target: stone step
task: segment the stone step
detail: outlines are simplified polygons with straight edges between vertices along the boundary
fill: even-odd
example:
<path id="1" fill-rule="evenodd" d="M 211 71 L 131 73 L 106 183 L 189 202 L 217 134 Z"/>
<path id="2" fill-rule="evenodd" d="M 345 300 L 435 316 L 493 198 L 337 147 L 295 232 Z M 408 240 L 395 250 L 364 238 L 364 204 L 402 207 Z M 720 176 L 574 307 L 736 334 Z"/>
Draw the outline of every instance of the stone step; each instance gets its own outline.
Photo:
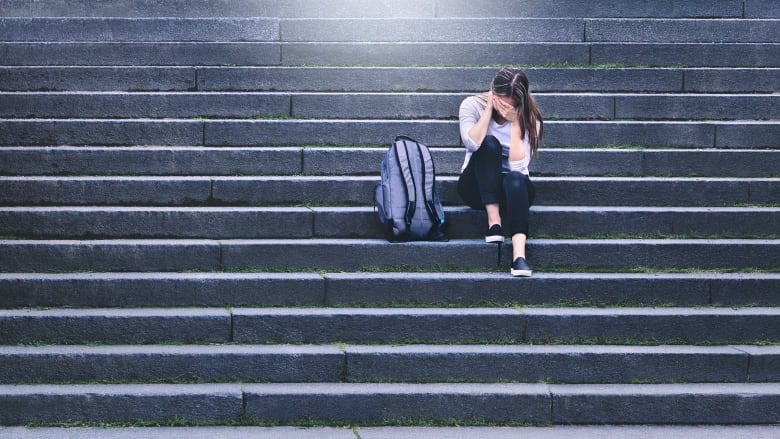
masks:
<path id="1" fill-rule="evenodd" d="M 261 41 L 279 41 L 280 31 L 279 19 L 272 18 L 216 18 L 200 19 L 178 18 L 40 18 L 14 18 L 0 17 L 0 41 L 9 42 L 181 42 L 189 41 L 202 42 L 238 42 Z"/>
<path id="2" fill-rule="evenodd" d="M 429 66 L 500 65 L 516 63 L 519 58 L 529 65 L 553 64 L 642 66 L 647 67 L 780 67 L 780 43 L 642 43 L 450 42 L 379 42 L 375 43 L 323 42 L 280 43 L 276 42 L 123 42 L 111 43 L 89 42 L 1 42 L 0 47 L 5 56 L 0 62 L 2 66 L 310 66 Z"/>
<path id="3" fill-rule="evenodd" d="M 317 420 L 325 424 L 350 425 L 405 424 L 410 421 L 506 424 L 511 423 L 556 425 L 605 423 L 616 424 L 771 424 L 777 420 L 780 385 L 772 384 L 549 385 L 543 384 L 379 384 L 313 383 L 305 385 L 271 383 L 267 384 L 115 385 L 0 385 L 0 425 L 66 422 L 114 422 L 140 420 L 162 422 L 176 420 L 199 423 L 236 422 L 246 419 L 283 425 Z"/>
<path id="4" fill-rule="evenodd" d="M 234 120 L 148 119 L 0 119 L 0 146 L 49 146 L 70 145 L 93 146 L 125 146 L 148 145 L 171 146 L 255 146 L 316 145 L 385 145 L 399 134 L 410 136 L 430 146 L 460 146 L 460 139 L 457 120 L 302 120 L 290 119 Z M 616 145 L 628 146 L 686 148 L 780 149 L 780 120 L 756 121 L 553 121 L 546 121 L 544 144 L 549 147 Z"/>
<path id="5" fill-rule="evenodd" d="M 311 19 L 281 20 L 281 42 L 499 42 L 580 42 L 587 41 L 586 22 L 581 19 L 531 18 L 445 18 L 423 19 Z"/>
<path id="6" fill-rule="evenodd" d="M 241 306 L 264 307 L 295 306 L 425 306 L 532 305 L 589 304 L 595 306 L 645 305 L 700 306 L 779 306 L 780 273 L 742 273 L 730 274 L 706 272 L 688 273 L 535 273 L 533 277 L 520 282 L 502 273 L 411 273 L 407 272 L 387 273 L 232 273 L 216 272 L 194 273 L 0 273 L 0 308 L 95 307 L 102 308 L 125 307 L 218 307 Z"/>
<path id="7" fill-rule="evenodd" d="M 145 382 L 149 383 L 206 382 L 379 382 L 548 382 L 574 384 L 611 384 L 645 382 L 736 383 L 780 381 L 780 373 L 771 366 L 780 360 L 780 349 L 776 346 L 728 346 L 716 347 L 664 346 L 626 346 L 412 345 L 403 346 L 317 345 L 194 345 L 56 346 L 0 346 L 0 357 L 6 367 L 0 384 L 105 383 Z"/>
<path id="8" fill-rule="evenodd" d="M 543 0 L 528 0 L 520 4 L 501 0 L 491 0 L 483 1 L 480 8 L 474 9 L 473 3 L 463 0 L 399 0 L 389 3 L 368 4 L 358 1 L 339 1 L 331 0 L 312 2 L 297 0 L 281 2 L 270 0 L 177 0 L 160 3 L 146 0 L 125 0 L 99 4 L 88 0 L 38 0 L 33 3 L 22 0 L 1 0 L 0 11 L 1 16 L 98 17 L 251 17 L 258 16 L 300 18 L 391 17 L 611 17 L 704 18 L 780 18 L 780 11 L 772 1 L 749 1 L 743 6 L 742 0 L 689 0 L 683 4 L 670 0 L 659 0 L 651 4 L 638 0 L 625 1 L 618 4 L 605 0 L 597 0 L 584 3 L 576 0 L 567 0 L 553 4 Z"/>
<path id="9" fill-rule="evenodd" d="M 194 41 L 213 42 L 275 41 L 280 42 L 370 42 L 374 41 L 391 42 L 494 42 L 497 34 L 505 41 L 540 42 L 587 42 L 588 34 L 583 37 L 586 21 L 579 19 L 531 19 L 527 18 L 479 19 L 442 18 L 436 19 L 413 18 L 373 19 L 364 18 L 346 19 L 313 19 L 281 20 L 272 18 L 0 18 L 0 42 L 174 42 Z M 770 42 L 757 38 L 773 20 L 740 20 L 726 22 L 733 33 L 749 31 L 754 37 L 742 42 Z M 600 29 L 595 23 L 597 37 L 603 36 L 610 29 Z M 707 38 L 708 27 L 700 26 L 703 38 Z M 491 32 L 484 31 L 490 25 Z"/>
<path id="10" fill-rule="evenodd" d="M 282 42 L 361 42 L 430 41 L 449 42 L 512 41 L 533 42 L 645 42 L 668 43 L 778 43 L 780 39 L 777 34 L 779 20 L 711 19 L 605 19 L 499 18 L 494 17 L 487 19 L 472 18 L 400 19 L 301 19 L 280 21 Z"/>
<path id="11" fill-rule="evenodd" d="M 195 439 L 208 439 L 216 437 L 230 437 L 242 439 L 260 437 L 295 437 L 303 439 L 354 439 L 357 432 L 363 439 L 382 439 L 403 437 L 409 439 L 429 439 L 457 437 L 461 439 L 481 439 L 487 437 L 498 439 L 508 439 L 520 437 L 532 439 L 548 439 L 553 437 L 566 439 L 579 438 L 591 435 L 606 439 L 622 439 L 626 437 L 693 439 L 704 437 L 712 439 L 731 439 L 735 437 L 749 437 L 755 439 L 774 439 L 780 432 L 780 427 L 769 425 L 703 425 L 687 426 L 659 425 L 626 426 L 622 425 L 592 426 L 555 425 L 547 426 L 457 426 L 449 427 L 379 426 L 375 427 L 355 426 L 351 429 L 337 426 L 308 427 L 280 426 L 273 427 L 241 426 L 147 427 L 142 430 L 155 438 L 166 439 L 185 437 Z M 110 437 L 116 439 L 136 438 L 138 427 L 38 427 L 9 426 L 0 428 L 0 435 L 6 434 L 17 439 L 57 439 L 69 434 L 78 437 Z"/>
<path id="12" fill-rule="evenodd" d="M 318 176 L 376 175 L 387 147 L 278 147 L 237 148 L 233 147 L 2 147 L 0 151 L 0 176 L 83 176 L 87 175 L 162 176 L 222 176 L 257 175 Z M 558 149 L 542 147 L 531 163 L 531 176 L 699 176 L 753 178 L 777 177 L 780 166 L 780 150 L 732 150 L 614 149 Z M 460 175 L 465 152 L 463 147 L 455 148 L 436 148 L 432 150 L 437 176 Z"/>
<path id="13" fill-rule="evenodd" d="M 780 313 L 777 308 L 428 308 L 184 308 L 82 309 L 0 310 L 0 344 L 93 344 L 206 343 L 286 343 L 300 344 L 323 343 L 394 344 L 398 343 L 569 344 L 585 341 L 614 344 L 689 344 L 694 343 L 735 344 L 777 343 L 780 339 L 780 328 L 776 323 Z"/>
<path id="14" fill-rule="evenodd" d="M 389 268 L 418 271 L 497 270 L 496 245 L 487 245 L 481 240 L 451 240 L 447 242 L 420 242 L 393 245 L 380 239 L 194 240 L 0 240 L 0 272 L 37 272 L 108 271 L 131 272 L 182 271 L 328 271 L 385 271 Z M 717 270 L 778 270 L 777 248 L 780 239 L 584 239 L 577 240 L 531 239 L 528 244 L 528 258 L 537 271 L 565 269 L 579 271 L 635 269 L 639 267 L 664 270 L 694 269 Z M 508 247 L 504 253 L 502 264 L 510 265 L 511 252 Z M 499 272 L 506 266 L 499 264 Z"/>
<path id="15" fill-rule="evenodd" d="M 206 205 L 239 206 L 297 206 L 352 205 L 369 206 L 374 204 L 374 189 L 379 180 L 379 176 L 330 176 L 175 177 L 0 177 L 0 206 L 61 205 L 85 205 L 202 206 Z M 582 206 L 702 206 L 772 205 L 777 203 L 779 178 L 597 177 L 534 177 L 533 182 L 536 192 L 535 205 Z M 463 202 L 457 192 L 457 176 L 439 176 L 436 183 L 443 205 L 462 206 Z"/>
<path id="16" fill-rule="evenodd" d="M 234 308 L 233 313 L 233 340 L 239 342 L 316 343 L 338 341 L 365 343 L 393 343 L 412 340 L 440 343 L 478 340 L 482 343 L 498 340 L 515 340 L 525 344 L 554 341 L 603 339 L 610 340 L 659 341 L 710 342 L 714 343 L 733 342 L 751 343 L 757 340 L 777 341 L 780 337 L 780 331 L 775 324 L 780 311 L 774 308 L 744 308 L 740 310 L 675 308 L 535 308 L 513 309 L 483 308 L 461 309 L 370 309 L 363 308 L 312 309 Z"/>
<path id="17" fill-rule="evenodd" d="M 375 209 L 371 207 L 342 208 L 338 207 L 307 208 L 239 207 L 0 207 L 0 236 L 12 236 L 18 239 L 108 239 L 131 238 L 187 239 L 196 238 L 218 239 L 303 238 L 384 238 L 383 231 Z M 566 206 L 532 206 L 530 214 L 530 235 L 536 237 L 585 237 L 620 236 L 752 238 L 780 237 L 780 207 L 764 208 L 749 207 L 701 208 Z M 483 238 L 486 228 L 484 212 L 462 207 L 444 209 L 449 225 L 447 235 L 450 239 Z"/>
<path id="18" fill-rule="evenodd" d="M 620 42 L 697 43 L 779 43 L 778 30 L 780 24 L 779 20 L 713 19 L 650 19 L 628 18 L 616 18 L 612 19 L 584 19 L 585 26 L 584 41 L 597 42 Z"/>
<path id="19" fill-rule="evenodd" d="M 481 92 L 486 90 L 498 67 L 202 67 L 94 67 L 76 66 L 24 67 L 0 67 L 0 90 L 7 91 L 254 91 L 349 92 Z M 780 69 L 774 68 L 677 68 L 523 67 L 531 80 L 533 92 L 672 93 L 780 93 Z M 310 80 L 315 75 L 318 81 Z"/>
<path id="20" fill-rule="evenodd" d="M 461 101 L 470 94 L 460 93 L 334 93 L 200 92 L 150 93 L 98 92 L 93 93 L 9 92 L 0 95 L 0 118 L 87 119 L 158 118 L 239 118 L 244 119 L 286 117 L 304 119 L 411 119 L 415 118 L 456 119 Z M 610 120 L 780 120 L 780 95 L 756 94 L 654 94 L 540 93 L 535 96 L 540 107 L 544 109 L 545 119 Z M 729 112 L 723 112 L 723 106 L 729 107 Z"/>
<path id="21" fill-rule="evenodd" d="M 5 56 L 0 61 L 0 65 L 7 66 L 182 66 L 207 65 L 281 65 L 281 48 L 279 43 L 273 42 L 124 42 L 117 43 L 81 42 L 2 42 L 0 48 Z"/>

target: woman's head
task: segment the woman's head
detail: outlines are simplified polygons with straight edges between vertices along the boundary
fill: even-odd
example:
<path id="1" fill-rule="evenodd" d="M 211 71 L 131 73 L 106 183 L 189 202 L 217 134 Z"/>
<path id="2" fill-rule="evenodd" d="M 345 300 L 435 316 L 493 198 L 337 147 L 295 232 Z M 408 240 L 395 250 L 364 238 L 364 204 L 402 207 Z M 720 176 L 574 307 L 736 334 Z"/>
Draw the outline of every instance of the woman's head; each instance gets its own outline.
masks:
<path id="1" fill-rule="evenodd" d="M 543 123 L 541 113 L 536 104 L 535 100 L 531 94 L 527 75 L 522 70 L 509 67 L 503 67 L 496 75 L 491 84 L 491 90 L 493 94 L 506 102 L 511 104 L 517 111 L 518 119 L 521 123 L 521 130 L 524 136 L 527 128 L 529 133 L 529 138 L 533 152 L 535 153 L 542 139 L 543 129 Z M 539 130 L 534 129 L 538 124 Z"/>
<path id="2" fill-rule="evenodd" d="M 514 107 L 524 106 L 528 95 L 528 79 L 526 75 L 522 70 L 505 67 L 497 73 L 492 82 L 491 89 L 494 94 L 498 96 L 507 97 L 511 98 Z"/>

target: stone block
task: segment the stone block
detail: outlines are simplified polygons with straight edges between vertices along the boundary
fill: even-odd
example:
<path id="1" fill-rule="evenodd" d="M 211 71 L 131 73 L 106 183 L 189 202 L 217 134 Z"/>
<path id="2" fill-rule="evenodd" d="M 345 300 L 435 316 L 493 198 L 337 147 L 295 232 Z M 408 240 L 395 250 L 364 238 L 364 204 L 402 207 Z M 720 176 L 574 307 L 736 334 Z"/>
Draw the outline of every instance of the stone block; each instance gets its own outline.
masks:
<path id="1" fill-rule="evenodd" d="M 554 346 L 450 346 L 415 345 L 411 346 L 347 346 L 348 379 L 355 381 L 431 382 L 436 381 L 493 382 L 529 382 L 552 381 L 558 383 L 628 383 L 636 381 L 669 382 L 745 382 L 748 356 L 734 348 L 706 347 L 692 347 Z"/>
<path id="2" fill-rule="evenodd" d="M 583 21 L 578 19 L 567 19 L 509 18 L 502 14 L 501 18 L 482 19 L 440 18 L 372 19 L 368 18 L 332 20 L 311 19 L 281 20 L 281 41 L 286 42 L 459 42 L 489 42 L 496 41 L 496 35 L 500 35 L 500 41 L 539 42 L 583 42 Z"/>
<path id="3" fill-rule="evenodd" d="M 83 93 L 76 94 L 64 93 L 28 93 L 7 93 L 0 95 L 0 117 L 9 118 L 64 118 L 88 119 L 161 118 L 175 119 L 212 118 L 251 118 L 288 116 L 290 112 L 290 96 L 283 94 L 257 94 L 193 93 L 186 92 L 168 93 L 101 93 L 97 94 Z"/>
<path id="4" fill-rule="evenodd" d="M 550 415 L 550 399 L 546 386 L 535 384 L 313 384 L 303 388 L 295 385 L 273 384 L 262 385 L 251 384 L 243 386 L 246 396 L 246 415 L 253 419 L 286 423 L 314 419 L 330 422 L 353 422 L 376 423 L 392 421 L 443 421 L 454 419 L 475 422 L 548 422 Z"/>
<path id="5" fill-rule="evenodd" d="M 205 121 L 205 145 L 211 146 L 312 145 L 386 145 L 400 134 L 404 134 L 430 146 L 450 146 L 460 144 L 456 121 L 444 121 L 365 120 L 257 120 L 253 121 Z"/>
<path id="6" fill-rule="evenodd" d="M 43 17 L 25 18 L 0 18 L 0 41 L 42 42 L 163 42 L 192 41 L 215 42 L 279 41 L 279 19 L 271 18 L 180 18 L 171 16 L 164 18 L 113 18 L 68 17 L 54 18 Z"/>
<path id="7" fill-rule="evenodd" d="M 231 340 L 231 315 L 224 309 L 188 308 L 155 309 L 136 308 L 118 310 L 105 309 L 4 310 L 0 311 L 1 340 L 3 344 L 27 344 L 32 343 L 67 344 L 105 343 L 109 344 L 130 343 L 204 343 L 208 342 L 223 343 Z"/>
<path id="8" fill-rule="evenodd" d="M 384 343 L 415 341 L 434 343 L 465 342 L 480 340 L 494 340 L 519 339 L 522 335 L 525 319 L 524 315 L 513 310 L 499 309 L 373 309 L 351 308 L 337 309 L 311 309 L 237 308 L 233 310 L 234 341 L 260 343 L 331 343 L 335 342 Z"/>
<path id="9" fill-rule="evenodd" d="M 53 67 L 0 67 L 0 90 L 7 91 L 190 91 L 196 88 L 196 69 L 192 67 L 76 67 L 69 66 Z"/>
<path id="10" fill-rule="evenodd" d="M 521 59 L 523 64 L 537 64 L 558 63 L 589 64 L 588 45 L 581 43 L 411 43 L 287 43 L 282 46 L 282 65 L 289 66 L 321 65 L 326 66 L 449 66 L 472 65 L 500 65 L 518 63 Z"/>
<path id="11" fill-rule="evenodd" d="M 780 92 L 780 69 L 753 68 L 719 69 L 705 68 L 701 69 L 686 69 L 684 73 L 685 79 L 685 91 L 699 93 L 733 93 L 737 92 L 748 93 L 775 93 Z"/>
<path id="12" fill-rule="evenodd" d="M 772 43 L 777 42 L 777 24 L 771 21 L 706 19 L 621 19 L 585 19 L 585 41 L 632 43 L 640 42 L 663 43 Z"/>
<path id="13" fill-rule="evenodd" d="M 615 424 L 751 424 L 774 423 L 778 416 L 780 386 L 776 384 L 671 384 L 667 385 L 612 385 L 596 386 L 580 385 L 562 386 L 556 385 L 550 386 L 553 399 L 553 424 L 590 424 L 594 423 Z"/>
<path id="14" fill-rule="evenodd" d="M 686 147 L 709 148 L 715 146 L 715 125 L 708 122 L 629 121 L 560 121 L 553 120 L 545 122 L 545 133 L 544 144 L 549 147 L 600 146 Z"/>
<path id="15" fill-rule="evenodd" d="M 716 146 L 720 148 L 759 148 L 776 149 L 780 147 L 780 122 L 776 121 L 754 121 L 756 122 L 734 123 L 729 123 L 725 122 L 718 125 L 716 129 Z"/>
<path id="16" fill-rule="evenodd" d="M 684 306 L 705 305 L 709 303 L 709 280 L 703 276 L 668 274 L 663 275 L 619 274 L 535 273 L 533 277 L 521 283 L 503 273 L 330 273 L 326 274 L 328 304 L 334 306 L 347 306 L 361 304 L 370 304 L 377 306 L 390 303 L 413 304 L 443 304 L 456 303 L 465 305 L 492 304 L 502 305 L 517 304 L 539 305 L 577 302 L 606 304 L 625 303 L 644 304 L 663 303 Z"/>
<path id="17" fill-rule="evenodd" d="M 165 121 L 135 120 L 86 120 L 64 119 L 53 120 L 49 119 L 2 119 L 0 123 L 0 146 L 51 146 L 68 145 L 91 146 L 156 145 L 201 145 L 203 141 L 203 123 L 195 120 L 169 120 Z"/>
<path id="18" fill-rule="evenodd" d="M 524 332 L 531 341 L 584 339 L 625 340 L 647 341 L 663 343 L 672 343 L 680 341 L 687 343 L 707 342 L 716 343 L 748 343 L 758 340 L 780 340 L 780 333 L 772 322 L 778 318 L 773 308 L 747 308 L 739 310 L 713 308 L 702 310 L 691 308 L 665 308 L 653 309 L 633 308 L 611 309 L 550 309 L 526 309 L 522 311 L 529 320 Z"/>
<path id="19" fill-rule="evenodd" d="M 210 65 L 214 66 L 229 65 L 279 65 L 281 54 L 280 44 L 276 42 L 249 42 L 245 43 L 159 42 L 155 43 L 135 42 L 112 43 L 82 42 L 51 43 L 47 42 L 2 42 L 0 48 L 4 54 L 2 65 L 7 66 L 177 66 Z"/>
<path id="20" fill-rule="evenodd" d="M 85 346 L 1 347 L 0 354 L 6 367 L 1 383 L 16 384 L 71 382 L 125 382 L 129 381 L 152 382 L 180 382 L 186 380 L 201 382 L 215 381 L 222 382 L 337 382 L 344 363 L 344 354 L 335 346 L 186 346 Z"/>
<path id="21" fill-rule="evenodd" d="M 312 306 L 325 304 L 325 288 L 322 276 L 308 273 L 70 273 L 66 274 L 26 273 L 0 274 L 0 290 L 5 292 L 0 298 L 0 306 L 5 308 L 36 307 L 172 307 L 283 306 Z"/>
<path id="22" fill-rule="evenodd" d="M 351 271 L 371 269 L 397 269 L 405 267 L 440 269 L 493 268 L 496 263 L 496 248 L 475 240 L 451 240 L 447 242 L 426 242 L 390 243 L 383 239 L 370 240 L 364 239 L 320 239 L 307 241 L 299 240 L 240 240 L 222 241 L 222 256 L 223 268 L 228 270 L 255 268 L 265 270 L 291 269 L 296 270 L 344 270 Z"/>
<path id="23" fill-rule="evenodd" d="M 136 204 L 159 205 L 206 203 L 209 199 L 212 183 L 208 178 L 188 177 L 13 177 L 0 178 L 0 203 L 7 205 L 116 205 Z"/>
<path id="24" fill-rule="evenodd" d="M 194 240 L 106 240 L 80 241 L 35 241 L 14 240 L 0 242 L 0 272 L 51 272 L 74 271 L 116 271 L 125 272 L 148 271 L 183 271 L 187 270 L 214 271 L 220 269 L 220 247 L 216 241 Z"/>
<path id="25" fill-rule="evenodd" d="M 614 43 L 592 43 L 590 63 L 596 65 L 617 63 L 631 66 L 670 67 L 776 67 L 780 66 L 780 48 L 777 44 L 747 43 L 722 44 L 718 43 L 636 43 L 632 44 Z"/>
<path id="26" fill-rule="evenodd" d="M 312 211 L 302 208 L 125 208 L 119 207 L 54 209 L 38 208 L 0 208 L 0 235 L 34 238 L 75 239 L 102 239 L 123 238 L 146 239 L 154 238 L 173 239 L 201 238 L 208 239 L 233 238 L 312 238 L 314 228 Z M 280 233 L 279 226 L 285 223 L 284 232 Z"/>
<path id="27" fill-rule="evenodd" d="M 465 0 L 451 0 L 438 3 L 437 14 L 442 17 L 453 16 L 460 17 L 483 16 L 487 17 L 504 16 L 543 17 L 602 17 L 695 18 L 725 17 L 742 18 L 742 3 L 738 0 L 695 0 L 682 3 L 671 0 L 661 0 L 650 3 L 633 1 L 616 3 L 606 0 L 584 2 L 576 0 L 560 0 L 552 3 L 544 0 L 528 0 L 521 2 L 510 0 L 493 0 L 486 2 L 475 11 L 472 4 Z"/>
<path id="28" fill-rule="evenodd" d="M 159 422 L 182 420 L 193 422 L 222 422 L 237 421 L 242 413 L 242 391 L 238 384 L 156 385 L 139 384 L 135 385 L 40 385 L 0 386 L 0 425 L 17 425 L 35 423 L 101 422 L 128 422 L 140 420 Z"/>

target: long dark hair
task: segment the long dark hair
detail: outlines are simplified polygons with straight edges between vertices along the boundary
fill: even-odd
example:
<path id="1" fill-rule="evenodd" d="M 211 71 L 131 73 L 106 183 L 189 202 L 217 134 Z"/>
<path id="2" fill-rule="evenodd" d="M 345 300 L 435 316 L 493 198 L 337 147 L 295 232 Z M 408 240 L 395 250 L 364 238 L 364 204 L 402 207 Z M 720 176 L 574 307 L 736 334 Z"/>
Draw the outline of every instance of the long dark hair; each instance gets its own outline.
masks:
<path id="1" fill-rule="evenodd" d="M 493 94 L 500 96 L 507 96 L 513 99 L 517 112 L 518 119 L 520 122 L 521 134 L 524 138 L 527 130 L 529 137 L 532 155 L 536 153 L 539 145 L 542 141 L 543 133 L 543 121 L 541 112 L 538 107 L 535 100 L 531 94 L 528 79 L 526 75 L 522 70 L 508 67 L 504 67 L 498 72 L 492 82 L 491 87 Z M 539 127 L 537 132 L 537 123 Z"/>

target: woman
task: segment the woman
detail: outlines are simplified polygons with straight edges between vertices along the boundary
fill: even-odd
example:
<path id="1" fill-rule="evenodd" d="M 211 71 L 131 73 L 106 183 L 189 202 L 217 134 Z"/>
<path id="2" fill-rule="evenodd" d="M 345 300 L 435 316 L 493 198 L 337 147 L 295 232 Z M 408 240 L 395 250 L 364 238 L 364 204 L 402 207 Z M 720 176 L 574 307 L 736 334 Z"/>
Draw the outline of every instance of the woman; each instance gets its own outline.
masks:
<path id="1" fill-rule="evenodd" d="M 464 99 L 459 110 L 460 130 L 462 141 L 467 151 L 458 185 L 459 194 L 466 204 L 473 208 L 486 211 L 488 227 L 485 242 L 501 244 L 504 240 L 504 228 L 511 235 L 513 250 L 513 258 L 510 273 L 514 276 L 531 276 L 532 271 L 526 259 L 525 249 L 528 232 L 529 209 L 534 199 L 534 188 L 529 176 L 528 166 L 532 155 L 536 153 L 543 136 L 543 119 L 535 101 L 530 92 L 527 75 L 521 70 L 507 67 L 500 70 L 491 83 L 490 91 Z"/>

